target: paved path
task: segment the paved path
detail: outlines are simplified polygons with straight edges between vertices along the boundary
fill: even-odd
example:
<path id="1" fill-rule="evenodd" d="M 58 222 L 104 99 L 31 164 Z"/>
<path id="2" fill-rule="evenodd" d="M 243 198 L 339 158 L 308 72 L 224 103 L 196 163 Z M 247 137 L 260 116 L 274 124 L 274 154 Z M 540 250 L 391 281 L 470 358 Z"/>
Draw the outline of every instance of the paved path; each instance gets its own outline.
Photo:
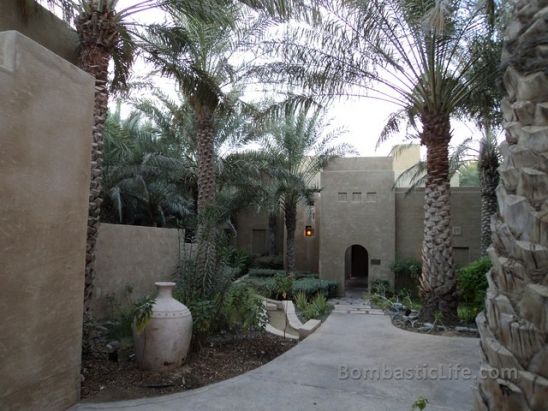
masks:
<path id="1" fill-rule="evenodd" d="M 408 332 L 393 327 L 388 316 L 367 314 L 355 315 L 358 301 L 347 304 L 340 301 L 338 306 L 319 330 L 292 349 L 264 366 L 237 377 L 202 388 L 160 397 L 110 403 L 77 405 L 73 410 L 140 410 L 144 411 L 165 410 L 191 411 L 212 410 L 256 411 L 263 410 L 312 410 L 409 411 L 413 402 L 422 394 L 430 401 L 426 410 L 471 410 L 475 389 L 474 377 L 465 378 L 467 370 L 476 373 L 480 362 L 478 340 L 473 338 L 432 336 Z M 428 368 L 430 373 L 437 372 L 440 365 L 444 366 L 444 375 L 457 375 L 457 378 L 443 380 L 437 379 L 421 380 L 419 376 L 405 379 L 381 378 L 397 371 L 412 373 Z M 457 365 L 465 372 L 456 373 Z M 348 374 L 358 378 L 343 378 Z M 355 307 L 348 310 L 347 305 Z M 455 370 L 450 372 L 449 365 Z"/>

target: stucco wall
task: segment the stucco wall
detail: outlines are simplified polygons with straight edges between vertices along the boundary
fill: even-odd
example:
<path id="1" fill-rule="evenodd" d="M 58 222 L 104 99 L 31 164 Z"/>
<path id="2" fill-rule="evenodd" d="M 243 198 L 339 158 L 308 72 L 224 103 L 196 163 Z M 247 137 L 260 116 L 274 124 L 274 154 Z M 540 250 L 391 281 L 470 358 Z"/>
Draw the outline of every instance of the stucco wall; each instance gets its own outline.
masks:
<path id="1" fill-rule="evenodd" d="M 479 188 L 463 188 L 451 187 L 451 214 L 453 230 L 453 242 L 455 261 L 459 266 L 479 258 L 480 240 L 480 210 L 481 206 Z M 396 243 L 397 257 L 402 258 L 412 257 L 420 259 L 421 246 L 423 235 L 423 223 L 424 213 L 423 209 L 424 199 L 424 189 L 418 189 L 405 196 L 405 189 L 396 189 Z"/>
<path id="2" fill-rule="evenodd" d="M 16 30 L 52 51 L 75 65 L 77 60 L 78 37 L 75 31 L 49 11 L 32 0 L 0 0 L 0 31 Z"/>
<path id="3" fill-rule="evenodd" d="M 90 76 L 38 44 L 16 32 L 0 32 L 0 199 L 0 392 L 0 410 L 65 410 L 79 399 L 84 276 L 91 142 L 93 118 L 94 81 Z"/>
<path id="4" fill-rule="evenodd" d="M 237 247 L 252 255 L 253 255 L 253 230 L 265 230 L 267 242 L 268 240 L 268 213 L 264 212 L 259 213 L 250 208 L 239 213 L 237 217 L 237 234 L 236 243 Z M 276 236 L 276 242 L 277 254 L 281 255 L 283 251 L 283 247 L 284 225 L 283 216 L 279 216 L 278 220 Z"/>
<path id="5" fill-rule="evenodd" d="M 310 207 L 300 203 L 297 210 L 297 220 L 295 237 L 296 249 L 295 263 L 297 271 L 319 273 L 319 264 L 320 220 L 321 203 L 320 198 L 320 193 L 314 195 L 314 205 Z M 313 236 L 309 237 L 305 237 L 305 226 L 310 225 L 314 231 Z M 285 246 L 284 248 L 284 256 L 285 254 Z"/>
<path id="6" fill-rule="evenodd" d="M 338 280 L 338 293 L 344 293 L 345 253 L 348 247 L 355 244 L 363 246 L 369 254 L 369 283 L 379 278 L 387 279 L 393 285 L 393 275 L 388 267 L 395 257 L 395 192 L 391 189 L 394 179 L 391 158 L 376 157 L 367 158 L 335 159 L 321 174 L 321 202 L 319 269 L 321 278 Z M 347 200 L 339 200 L 339 193 L 347 193 Z M 352 198 L 354 192 L 362 194 L 359 201 Z M 371 264 L 372 260 L 377 260 L 378 264 Z"/>
<path id="7" fill-rule="evenodd" d="M 95 290 L 92 304 L 93 314 L 98 319 L 111 318 L 114 303 L 120 310 L 147 295 L 154 296 L 156 292 L 154 284 L 157 281 L 171 280 L 173 275 L 176 271 L 179 260 L 179 240 L 184 241 L 184 232 L 176 229 L 109 224 L 102 223 L 99 229 L 96 250 L 96 267 Z"/>

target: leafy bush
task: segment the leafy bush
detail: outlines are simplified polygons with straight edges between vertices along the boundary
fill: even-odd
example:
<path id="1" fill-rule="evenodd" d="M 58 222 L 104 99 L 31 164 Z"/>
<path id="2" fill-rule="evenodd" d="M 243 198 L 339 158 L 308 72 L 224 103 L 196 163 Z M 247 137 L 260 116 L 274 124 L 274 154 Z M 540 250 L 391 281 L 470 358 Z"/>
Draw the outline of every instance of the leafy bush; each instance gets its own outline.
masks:
<path id="1" fill-rule="evenodd" d="M 308 304 L 308 299 L 305 293 L 303 292 L 299 292 L 295 297 L 295 304 L 297 308 L 301 312 L 305 310 Z"/>
<path id="2" fill-rule="evenodd" d="M 230 247 L 225 250 L 226 256 L 225 255 L 226 264 L 230 267 L 237 269 L 236 276 L 235 274 L 234 278 L 238 278 L 247 274 L 248 274 L 253 261 L 252 257 L 244 251 L 236 248 Z"/>
<path id="3" fill-rule="evenodd" d="M 325 315 L 329 312 L 330 307 L 325 296 L 321 294 L 317 294 L 310 302 L 303 306 L 300 310 L 301 314 L 305 321 L 312 319 L 318 319 Z"/>
<path id="4" fill-rule="evenodd" d="M 391 293 L 390 292 L 390 285 L 388 281 L 387 280 L 383 280 L 377 279 L 378 280 L 374 280 L 371 284 L 371 288 L 370 293 L 374 295 L 375 294 L 382 296 L 386 296 Z"/>
<path id="5" fill-rule="evenodd" d="M 390 267 L 395 276 L 395 290 L 407 289 L 414 297 L 418 294 L 418 283 L 422 268 L 422 264 L 421 261 L 414 258 L 406 258 L 404 259 L 399 259 L 393 262 Z"/>
<path id="6" fill-rule="evenodd" d="M 252 277 L 273 277 L 276 275 L 284 275 L 286 274 L 285 270 L 268 269 L 262 268 L 253 268 L 249 270 L 249 276 Z"/>
<path id="7" fill-rule="evenodd" d="M 421 273 L 422 267 L 421 261 L 414 258 L 405 258 L 403 259 L 399 259 L 395 261 L 391 264 L 390 268 L 396 277 L 407 277 L 411 278 L 418 279 Z"/>
<path id="8" fill-rule="evenodd" d="M 278 273 L 272 277 L 264 275 L 254 276 L 250 275 L 244 282 L 254 288 L 257 293 L 268 298 L 279 299 L 296 298 L 301 292 L 309 299 L 319 293 L 329 298 L 336 296 L 337 290 L 337 282 L 333 280 L 322 280 L 315 278 L 310 275 L 300 279 L 293 280 L 284 273 Z"/>
<path id="9" fill-rule="evenodd" d="M 325 280 L 313 278 L 302 278 L 294 281 L 292 291 L 293 295 L 297 295 L 301 292 L 305 294 L 309 299 L 317 294 L 320 294 L 326 297 L 332 297 L 336 296 L 337 286 L 337 282 L 333 280 Z"/>
<path id="10" fill-rule="evenodd" d="M 491 263 L 489 258 L 485 257 L 477 260 L 462 268 L 457 271 L 457 290 L 461 307 L 459 311 L 463 318 L 460 318 L 464 321 L 468 321 L 476 316 L 484 307 L 484 302 L 486 291 L 488 286 L 486 274 L 491 267 Z"/>
<path id="11" fill-rule="evenodd" d="M 272 269 L 279 270 L 283 269 L 283 256 L 279 255 L 275 256 L 267 256 L 255 257 L 253 261 L 253 267 L 261 269 Z"/>
<path id="12" fill-rule="evenodd" d="M 224 323 L 222 328 L 226 329 L 232 332 L 248 332 L 265 328 L 267 321 L 267 314 L 261 299 L 257 297 L 253 289 L 248 286 L 238 284 L 231 287 L 226 294 L 224 299 L 221 313 Z"/>
<path id="13" fill-rule="evenodd" d="M 293 284 L 293 279 L 285 274 L 277 274 L 274 278 L 273 286 L 271 292 L 272 298 L 277 299 L 288 299 L 291 295 Z"/>

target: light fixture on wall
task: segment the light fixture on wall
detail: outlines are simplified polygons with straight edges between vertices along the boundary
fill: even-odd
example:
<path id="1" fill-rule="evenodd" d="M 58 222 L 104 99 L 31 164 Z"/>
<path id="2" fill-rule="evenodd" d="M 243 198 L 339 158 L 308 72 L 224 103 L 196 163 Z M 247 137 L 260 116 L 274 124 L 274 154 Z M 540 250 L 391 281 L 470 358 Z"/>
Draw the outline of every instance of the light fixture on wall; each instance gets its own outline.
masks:
<path id="1" fill-rule="evenodd" d="M 311 225 L 307 225 L 306 227 L 305 225 L 304 236 L 307 237 L 312 237 L 314 234 L 314 230 Z"/>

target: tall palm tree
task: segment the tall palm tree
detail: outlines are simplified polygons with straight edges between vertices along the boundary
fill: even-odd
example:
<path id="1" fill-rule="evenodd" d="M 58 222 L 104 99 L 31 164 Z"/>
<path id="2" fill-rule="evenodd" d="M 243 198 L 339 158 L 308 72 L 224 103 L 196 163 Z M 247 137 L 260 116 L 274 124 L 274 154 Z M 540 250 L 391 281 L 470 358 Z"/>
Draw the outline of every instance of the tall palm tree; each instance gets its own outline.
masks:
<path id="1" fill-rule="evenodd" d="M 493 223 L 493 245 L 488 251 L 494 267 L 488 274 L 489 284 L 485 304 L 485 312 L 477 317 L 483 353 L 482 372 L 475 410 L 546 410 L 548 394 L 548 347 L 547 343 L 548 327 L 546 314 L 548 310 L 548 240 L 544 233 L 545 200 L 548 196 L 548 181 L 545 157 L 548 139 L 548 119 L 544 108 L 548 103 L 548 83 L 546 75 L 546 56 L 540 52 L 548 47 L 545 16 L 546 1 L 532 2 L 522 1 L 517 4 L 507 31 L 503 56 L 505 96 L 502 102 L 506 132 L 506 145 L 504 149 L 504 160 L 500 168 L 500 180 L 497 195 L 500 211 Z M 511 370 L 503 374 L 502 369 Z"/>
<path id="2" fill-rule="evenodd" d="M 487 250 L 491 243 L 491 219 L 498 211 L 498 207 L 496 195 L 496 189 L 499 183 L 499 176 L 498 172 L 499 164 L 499 151 L 497 145 L 497 140 L 493 134 L 486 134 L 480 141 L 477 166 L 479 175 L 480 185 L 481 207 L 481 226 L 480 231 L 481 235 L 480 242 L 480 256 L 487 256 Z"/>
<path id="3" fill-rule="evenodd" d="M 299 203 L 310 204 L 313 200 L 313 194 L 321 190 L 314 182 L 322 168 L 326 166 L 329 160 L 351 151 L 351 147 L 345 144 L 334 144 L 341 133 L 339 129 L 328 132 L 324 130 L 328 126 L 320 110 L 312 111 L 289 104 L 283 116 L 272 119 L 270 126 L 265 126 L 266 135 L 261 141 L 263 150 L 257 154 L 257 158 L 262 159 L 266 178 L 264 191 L 271 202 L 277 204 L 283 213 L 286 232 L 286 270 L 289 274 L 294 272 L 296 251 L 295 246 L 295 236 L 297 216 L 297 207 Z M 269 206 L 272 211 L 275 207 Z"/>
<path id="4" fill-rule="evenodd" d="M 424 234 L 422 252 L 421 296 L 423 301 L 422 318 L 431 321 L 439 310 L 447 323 L 457 321 L 457 301 L 450 218 L 448 167 L 448 149 L 451 138 L 450 117 L 455 114 L 476 82 L 478 76 L 465 77 L 477 58 L 468 46 L 472 39 L 484 33 L 481 12 L 466 1 L 364 0 L 320 0 L 322 23 L 313 27 L 291 26 L 283 41 L 272 41 L 265 47 L 287 58 L 273 63 L 259 73 L 282 80 L 281 73 L 286 74 L 292 87 L 303 87 L 305 92 L 323 95 L 365 95 L 397 104 L 403 109 L 393 116 L 392 123 L 404 116 L 420 123 L 420 142 L 427 147 L 427 178 L 425 190 Z"/>
<path id="5" fill-rule="evenodd" d="M 484 257 L 491 242 L 491 218 L 498 210 L 496 195 L 496 190 L 499 180 L 498 171 L 500 154 L 497 145 L 497 139 L 492 133 L 484 136 L 478 141 L 479 149 L 473 147 L 474 140 L 470 138 L 455 147 L 450 147 L 449 168 L 448 174 L 450 179 L 456 174 L 461 175 L 461 186 L 462 184 L 462 172 L 467 171 L 473 171 L 477 181 L 477 185 L 480 189 L 481 206 L 480 216 L 481 223 L 480 230 L 480 255 Z M 407 194 L 419 186 L 424 186 L 427 179 L 427 163 L 422 160 L 402 172 L 396 179 L 394 187 L 402 186 L 402 184 L 409 184 Z M 398 155 L 398 150 L 407 147 L 405 145 L 395 147 L 392 151 L 393 155 Z"/>
<path id="6" fill-rule="evenodd" d="M 235 103 L 234 96 L 227 93 L 226 88 L 234 84 L 238 80 L 239 68 L 231 62 L 233 55 L 242 50 L 243 46 L 251 40 L 251 36 L 260 34 L 266 27 L 265 23 L 266 19 L 254 18 L 241 7 L 232 5 L 217 5 L 225 18 L 221 20 L 208 20 L 181 12 L 176 1 L 165 7 L 171 18 L 169 26 L 151 26 L 142 44 L 147 53 L 147 58 L 161 74 L 175 79 L 179 90 L 192 108 L 197 139 L 196 143 L 198 163 L 198 214 L 214 205 L 216 192 L 215 159 L 214 143 L 216 134 L 216 119 L 222 112 L 230 111 Z"/>
<path id="7" fill-rule="evenodd" d="M 134 13 L 147 10 L 155 6 L 157 0 L 137 0 L 130 6 L 124 9 L 117 8 L 118 0 L 41 0 L 52 8 L 61 9 L 66 20 L 74 23 L 80 42 L 79 47 L 78 66 L 95 78 L 94 126 L 92 135 L 91 176 L 89 202 L 85 278 L 84 305 L 85 315 L 88 316 L 93 289 L 95 249 L 103 199 L 101 198 L 102 188 L 103 136 L 108 107 L 109 91 L 124 90 L 127 86 L 127 81 L 134 58 L 135 47 L 127 18 Z M 113 78 L 109 85 L 109 65 L 112 60 L 114 68 Z"/>
<path id="8" fill-rule="evenodd" d="M 150 123 L 144 122 L 140 111 L 133 112 L 127 119 L 121 120 L 119 108 L 109 114 L 105 126 L 104 141 L 103 192 L 102 221 L 141 225 L 162 226 L 182 220 L 191 213 L 192 203 L 190 193 L 186 186 L 181 182 L 179 173 L 172 173 L 170 169 L 158 166 L 147 160 L 152 156 L 162 155 L 167 158 L 175 159 L 178 152 L 168 140 Z"/>

